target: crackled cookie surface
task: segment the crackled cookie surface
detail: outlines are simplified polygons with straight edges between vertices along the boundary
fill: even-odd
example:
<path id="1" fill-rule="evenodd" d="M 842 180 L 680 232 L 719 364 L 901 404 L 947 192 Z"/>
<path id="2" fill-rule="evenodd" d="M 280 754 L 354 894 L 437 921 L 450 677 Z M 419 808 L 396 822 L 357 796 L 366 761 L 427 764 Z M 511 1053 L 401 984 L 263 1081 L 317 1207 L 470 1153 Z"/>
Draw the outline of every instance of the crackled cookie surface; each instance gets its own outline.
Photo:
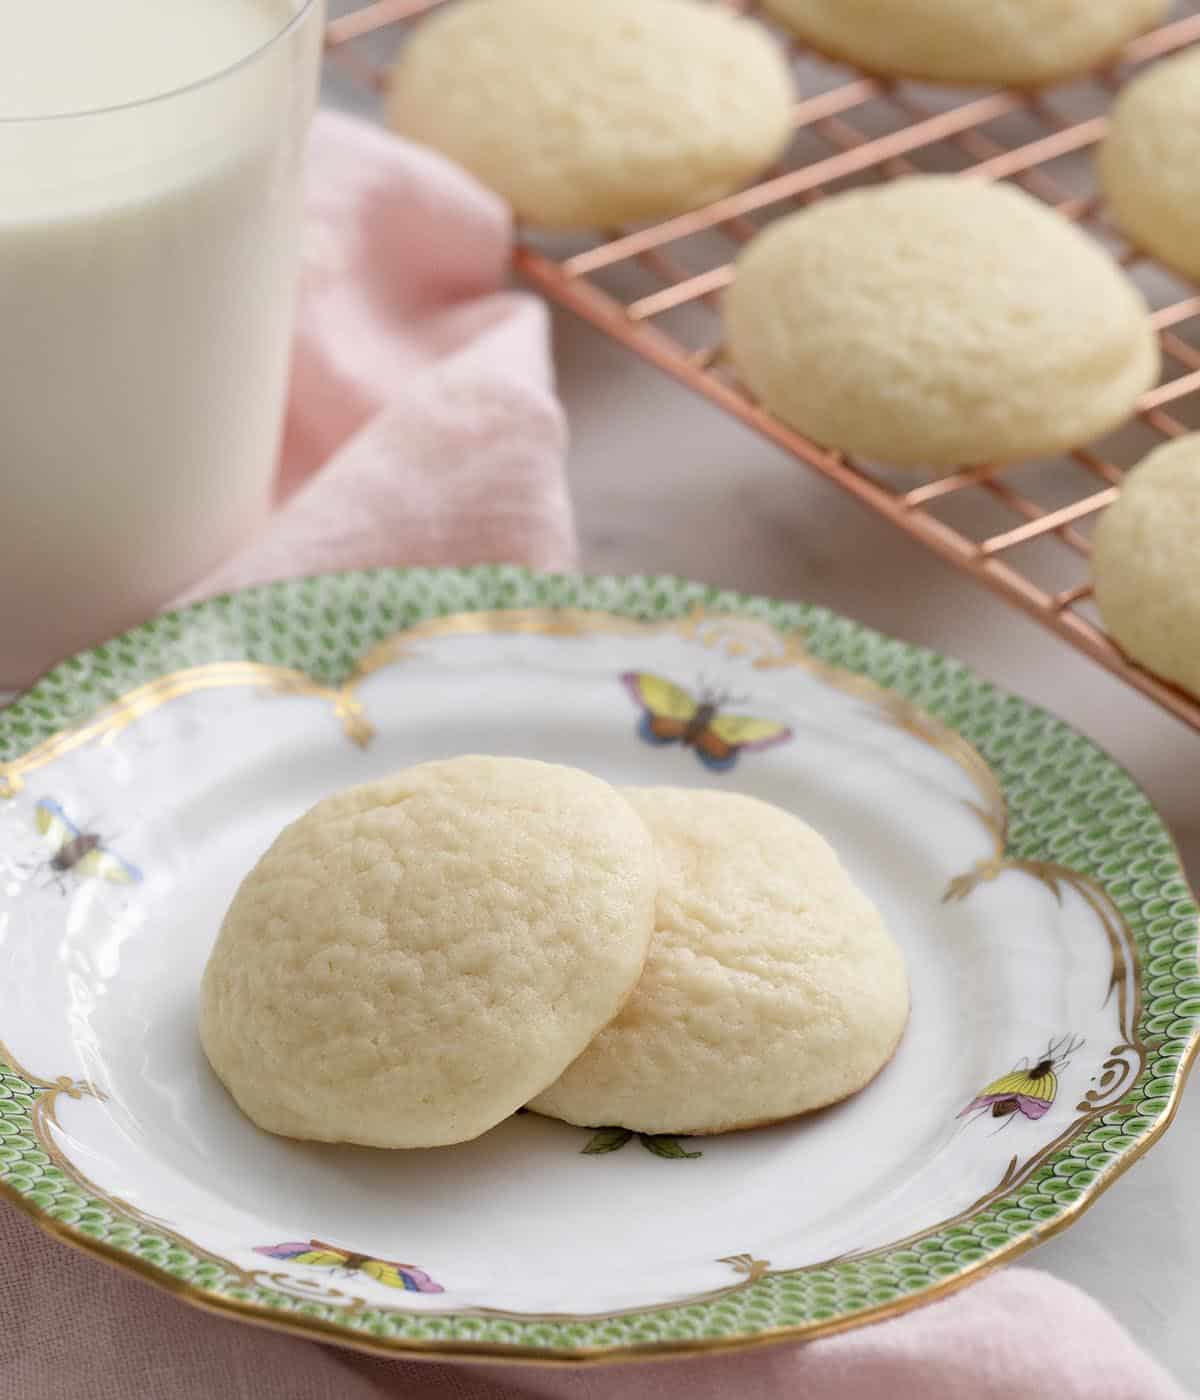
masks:
<path id="1" fill-rule="evenodd" d="M 388 84 L 387 118 L 394 130 L 443 152 L 505 198 L 524 220 L 554 228 L 606 227 L 675 214 L 714 200 L 754 178 L 779 155 L 790 139 L 793 85 L 782 49 L 762 26 L 721 6 L 689 0 L 464 0 L 425 20 L 401 52 Z"/>
<path id="2" fill-rule="evenodd" d="M 728 351 L 743 381 L 780 419 L 824 445 L 878 462 L 942 472 L 986 461 L 1009 462 L 1052 455 L 1100 436 L 1125 420 L 1157 375 L 1160 354 L 1144 297 L 1106 251 L 1062 216 L 1015 187 L 947 176 L 915 176 L 835 195 L 771 224 L 744 248 L 724 304 Z"/>
<path id="3" fill-rule="evenodd" d="M 625 1008 L 558 1081 L 529 1105 L 541 1113 L 584 1126 L 620 1126 L 647 1133 L 712 1134 L 780 1120 L 836 1102 L 864 1087 L 892 1057 L 908 1019 L 909 991 L 904 961 L 872 902 L 856 888 L 829 844 L 798 818 L 772 805 L 739 794 L 670 788 L 624 790 L 654 836 L 660 870 L 656 926 L 644 974 Z"/>
<path id="4" fill-rule="evenodd" d="M 879 73 L 953 83 L 1043 84 L 1078 74 L 1103 62 L 1134 36 L 1165 18 L 1169 0 L 902 0 L 765 0 L 766 11 L 805 41 L 833 56 Z"/>
<path id="5" fill-rule="evenodd" d="M 326 799 L 284 830 L 243 883 L 230 907 L 203 978 L 200 1035 L 211 1065 L 247 1115 L 265 1130 L 294 1137 L 393 1147 L 431 1146 L 466 1140 L 486 1131 L 552 1082 L 621 1008 L 642 970 L 653 923 L 657 872 L 651 838 L 631 804 L 605 782 L 574 769 L 514 758 L 462 757 L 422 765 Z"/>

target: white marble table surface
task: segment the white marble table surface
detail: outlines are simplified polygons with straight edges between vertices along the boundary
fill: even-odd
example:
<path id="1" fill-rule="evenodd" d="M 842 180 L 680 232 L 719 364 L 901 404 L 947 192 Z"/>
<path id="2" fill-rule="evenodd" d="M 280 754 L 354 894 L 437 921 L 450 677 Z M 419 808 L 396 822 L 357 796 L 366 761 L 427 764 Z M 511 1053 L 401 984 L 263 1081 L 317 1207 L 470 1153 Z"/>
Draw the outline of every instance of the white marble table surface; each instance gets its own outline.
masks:
<path id="1" fill-rule="evenodd" d="M 592 572 L 670 572 L 747 591 L 823 604 L 889 634 L 952 654 L 991 679 L 1057 713 L 1109 751 L 1136 777 L 1162 812 L 1184 854 L 1194 885 L 1200 885 L 1200 737 L 1034 623 L 940 561 L 773 446 L 569 315 L 555 312 L 554 332 L 561 393 L 573 432 L 569 466 L 581 537 L 583 569 Z M 1070 1229 L 1043 1244 L 1026 1260 L 1084 1288 L 1103 1303 L 1189 1388 L 1200 1392 L 1200 1083 L 1185 1095 L 1170 1132 Z M 325 96 L 341 106 L 363 109 L 364 97 L 331 71 Z M 375 53 L 383 57 L 395 40 L 381 35 Z M 333 0 L 334 13 L 354 8 L 358 0 Z M 1195 8 L 1191 0 L 1178 0 L 1176 14 Z"/>

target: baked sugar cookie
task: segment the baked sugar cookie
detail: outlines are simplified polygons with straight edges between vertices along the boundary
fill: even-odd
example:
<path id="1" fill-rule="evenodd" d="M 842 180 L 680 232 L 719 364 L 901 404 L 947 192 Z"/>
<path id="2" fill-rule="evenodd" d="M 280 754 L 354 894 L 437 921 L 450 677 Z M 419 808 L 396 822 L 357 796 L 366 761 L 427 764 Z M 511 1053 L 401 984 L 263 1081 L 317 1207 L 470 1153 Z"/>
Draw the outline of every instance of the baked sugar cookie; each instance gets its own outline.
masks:
<path id="1" fill-rule="evenodd" d="M 1099 151 L 1098 164 L 1101 186 L 1117 223 L 1133 242 L 1191 278 L 1200 279 L 1200 49 L 1194 48 L 1153 65 L 1125 88 L 1114 106 L 1108 133 Z"/>
<path id="2" fill-rule="evenodd" d="M 1136 35 L 1163 19 L 1170 0 L 902 0 L 764 0 L 767 12 L 806 42 L 829 56 L 877 73 L 949 83 L 1039 85 L 1078 75 L 1102 63 Z"/>
<path id="3" fill-rule="evenodd" d="M 573 769 L 512 758 L 463 757 L 419 766 L 325 800 L 284 830 L 237 891 L 203 977 L 200 1032 L 211 1065 L 242 1108 L 260 1127 L 288 1136 L 387 1147 L 433 1146 L 474 1138 L 507 1116 L 555 1079 L 623 1005 L 641 973 L 653 924 L 657 872 L 651 837 L 631 805 L 605 782 Z"/>
<path id="4" fill-rule="evenodd" d="M 1200 433 L 1172 440 L 1151 452 L 1129 475 L 1116 502 L 1100 518 L 1093 541 L 1092 567 L 1096 600 L 1107 628 L 1131 658 L 1200 697 Z"/>
<path id="5" fill-rule="evenodd" d="M 557 1081 L 529 1105 L 536 1111 L 583 1126 L 620 1126 L 647 1133 L 712 1134 L 780 1120 L 836 1102 L 862 1088 L 891 1058 L 908 1018 L 909 992 L 903 959 L 870 901 L 856 889 L 827 842 L 799 819 L 770 805 L 739 794 L 669 788 L 625 790 L 655 838 L 660 868 L 655 935 L 641 982 L 621 1013 Z"/>
<path id="6" fill-rule="evenodd" d="M 944 472 L 984 461 L 1010 462 L 1054 454 L 1100 436 L 1126 419 L 1159 372 L 1159 348 L 1142 294 L 1101 247 L 1054 211 L 1012 186 L 945 176 L 917 176 L 837 195 L 770 225 L 744 248 L 724 304 L 728 351 L 745 384 L 784 422 L 824 444 L 871 460 Z"/>
<path id="7" fill-rule="evenodd" d="M 463 0 L 424 21 L 403 49 L 390 76 L 386 112 L 389 124 L 400 134 L 432 146 L 467 169 L 511 203 L 519 217 L 549 228 L 609 227 L 678 213 L 705 204 L 750 181 L 781 154 L 791 135 L 792 80 L 781 50 L 764 28 L 717 5 L 691 0 Z"/>

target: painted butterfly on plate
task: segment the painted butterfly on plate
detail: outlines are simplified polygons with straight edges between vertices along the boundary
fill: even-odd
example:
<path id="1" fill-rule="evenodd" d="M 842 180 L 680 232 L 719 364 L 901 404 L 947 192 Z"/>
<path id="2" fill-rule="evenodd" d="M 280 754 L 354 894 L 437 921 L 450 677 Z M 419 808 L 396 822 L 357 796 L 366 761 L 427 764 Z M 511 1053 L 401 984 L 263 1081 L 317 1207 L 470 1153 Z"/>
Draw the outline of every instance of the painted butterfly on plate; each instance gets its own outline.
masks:
<path id="1" fill-rule="evenodd" d="M 976 1110 L 990 1110 L 991 1117 L 1012 1119 L 1018 1113 L 1030 1120 L 1039 1120 L 1054 1103 L 1058 1089 L 1058 1074 L 1084 1042 L 1081 1037 L 1064 1036 L 1049 1042 L 1045 1054 L 1033 1065 L 1026 1057 L 1009 1073 L 989 1083 L 957 1116 L 962 1117 Z"/>
<path id="2" fill-rule="evenodd" d="M 99 878 L 118 884 L 140 883 L 142 875 L 138 869 L 105 845 L 98 834 L 82 831 L 67 816 L 61 805 L 52 799 L 42 798 L 35 806 L 35 822 L 38 830 L 52 850 L 50 867 L 58 876 L 73 872 L 81 876 Z"/>
<path id="3" fill-rule="evenodd" d="M 791 729 L 776 721 L 722 712 L 720 699 L 705 691 L 698 699 L 683 688 L 664 678 L 650 673 L 626 672 L 620 678 L 643 714 L 637 730 L 641 738 L 652 745 L 664 745 L 678 742 L 693 749 L 698 759 L 712 771 L 725 772 L 735 765 L 742 751 L 757 751 L 785 742 L 793 735 Z"/>
<path id="4" fill-rule="evenodd" d="M 255 1247 L 255 1252 L 265 1256 L 320 1268 L 329 1268 L 345 1273 L 361 1272 L 389 1287 L 414 1292 L 431 1294 L 442 1293 L 445 1289 L 422 1270 L 412 1265 L 392 1262 L 345 1250 L 315 1239 L 307 1241 L 287 1242 L 272 1246 Z"/>

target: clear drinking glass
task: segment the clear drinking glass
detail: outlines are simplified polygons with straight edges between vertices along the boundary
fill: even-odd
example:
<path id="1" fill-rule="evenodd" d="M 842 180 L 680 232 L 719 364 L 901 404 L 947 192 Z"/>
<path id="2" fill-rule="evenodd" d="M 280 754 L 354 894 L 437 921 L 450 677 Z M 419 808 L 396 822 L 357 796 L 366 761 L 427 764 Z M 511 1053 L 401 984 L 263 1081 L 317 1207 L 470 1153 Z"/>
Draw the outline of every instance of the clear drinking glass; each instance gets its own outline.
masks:
<path id="1" fill-rule="evenodd" d="M 6 80 L 17 109 L 0 82 L 0 689 L 25 683 L 46 663 L 148 616 L 237 547 L 258 526 L 270 503 L 286 389 L 298 248 L 304 143 L 316 94 L 323 27 L 323 0 L 155 0 L 157 18 L 179 20 L 163 52 L 174 62 L 204 65 L 205 44 L 225 59 L 219 68 L 146 100 L 120 101 L 120 67 L 128 54 L 131 85 L 146 83 L 134 49 L 96 56 L 74 92 L 98 71 L 118 86 L 100 110 L 35 110 L 45 87 L 16 66 Z M 137 17 L 151 0 L 101 4 L 125 44 L 138 45 Z M 67 16 L 61 46 L 73 45 Z"/>

